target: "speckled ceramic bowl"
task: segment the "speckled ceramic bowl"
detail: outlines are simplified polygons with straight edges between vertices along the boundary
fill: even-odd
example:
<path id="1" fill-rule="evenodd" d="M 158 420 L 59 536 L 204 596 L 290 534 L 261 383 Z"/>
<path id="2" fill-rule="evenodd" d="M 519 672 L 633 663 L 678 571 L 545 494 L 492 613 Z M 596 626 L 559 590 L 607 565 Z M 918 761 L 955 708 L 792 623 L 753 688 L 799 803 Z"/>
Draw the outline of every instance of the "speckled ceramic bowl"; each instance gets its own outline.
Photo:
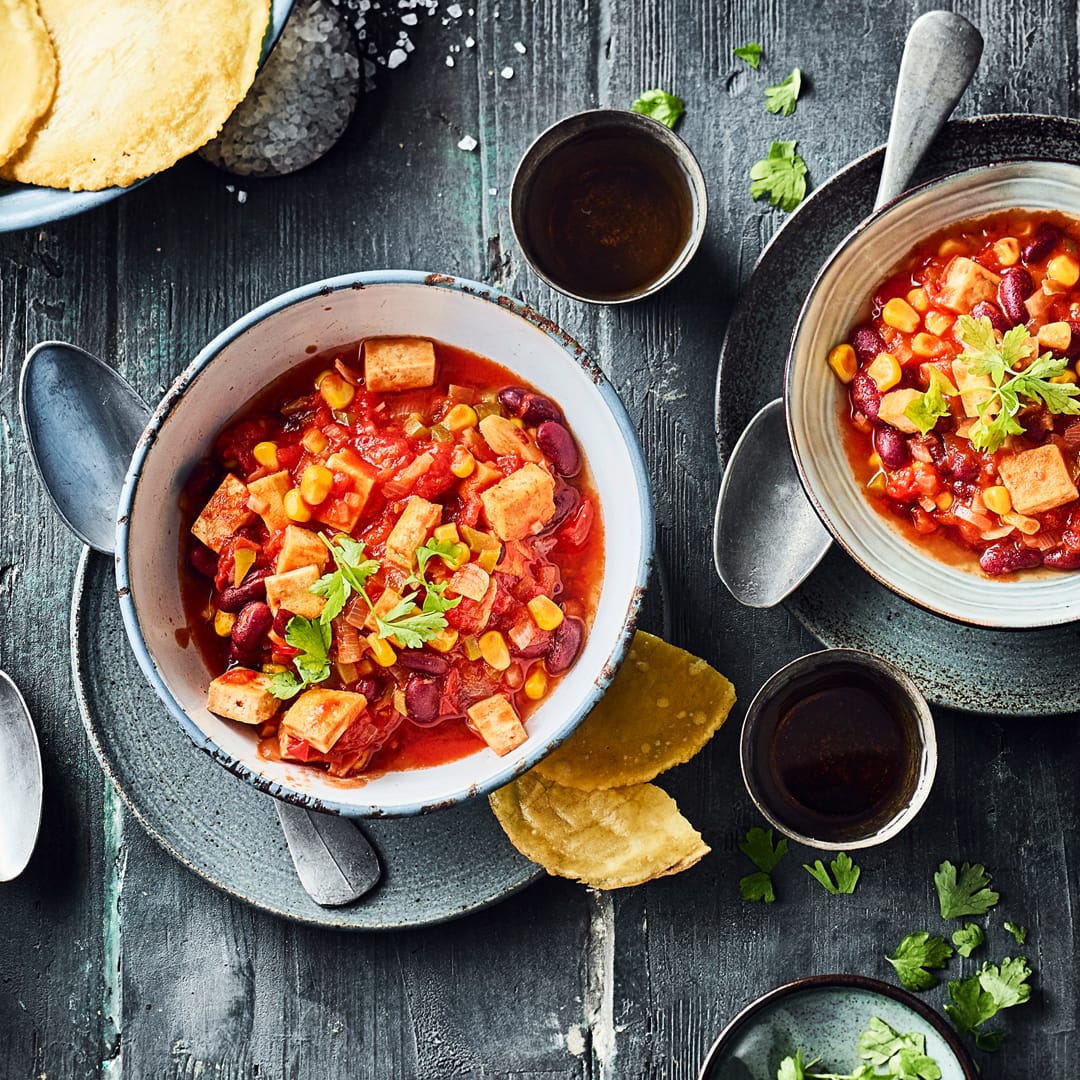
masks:
<path id="1" fill-rule="evenodd" d="M 954 223 L 1014 208 L 1076 212 L 1080 205 L 1080 166 L 1049 161 L 1017 161 L 966 170 L 931 182 L 912 191 L 868 218 L 840 244 L 816 279 L 802 309 L 788 360 L 785 387 L 790 443 L 807 493 L 836 540 L 869 574 L 900 595 L 936 613 L 974 625 L 999 628 L 1042 627 L 1080 619 L 1080 575 L 1027 571 L 1007 580 L 987 578 L 974 563 L 969 570 L 940 561 L 901 532 L 899 526 L 877 510 L 854 477 L 841 435 L 846 392 L 825 362 L 828 351 L 868 314 L 871 291 L 911 250 L 918 241 Z"/>
<path id="2" fill-rule="evenodd" d="M 193 741 L 232 772 L 268 792 L 320 810 L 355 816 L 409 815 L 448 806 L 498 787 L 531 766 L 566 737 L 602 695 L 626 651 L 652 559 L 655 526 L 648 480 L 637 437 L 621 402 L 596 365 L 567 334 L 520 302 L 482 284 L 441 275 L 407 271 L 377 271 L 329 279 L 283 294 L 240 319 L 206 346 L 163 398 L 135 452 L 121 497 L 116 544 L 117 583 L 126 630 L 143 672 Z M 578 661 L 528 721 L 528 741 L 503 758 L 484 748 L 461 760 L 432 768 L 393 772 L 362 782 L 339 782 L 317 769 L 259 758 L 253 732 L 212 715 L 204 706 L 210 673 L 195 646 L 182 647 L 184 618 L 178 569 L 181 524 L 177 498 L 191 467 L 206 453 L 216 433 L 263 387 L 304 359 L 309 346 L 320 351 L 371 335 L 422 335 L 493 358 L 559 402 L 591 468 L 606 530 L 605 572 L 593 627 Z"/>
<path id="3" fill-rule="evenodd" d="M 925 1036 L 927 1053 L 941 1068 L 942 1080 L 977 1080 L 979 1074 L 967 1050 L 945 1019 L 922 1001 L 896 986 L 858 975 L 837 974 L 807 977 L 777 988 L 749 1004 L 724 1028 L 707 1055 L 697 1080 L 775 1080 L 780 1062 L 800 1048 L 805 1062 L 820 1058 L 821 1071 L 852 1072 L 860 1063 L 857 1052 L 858 1036 L 875 1016 L 901 1034 L 916 1033 Z"/>

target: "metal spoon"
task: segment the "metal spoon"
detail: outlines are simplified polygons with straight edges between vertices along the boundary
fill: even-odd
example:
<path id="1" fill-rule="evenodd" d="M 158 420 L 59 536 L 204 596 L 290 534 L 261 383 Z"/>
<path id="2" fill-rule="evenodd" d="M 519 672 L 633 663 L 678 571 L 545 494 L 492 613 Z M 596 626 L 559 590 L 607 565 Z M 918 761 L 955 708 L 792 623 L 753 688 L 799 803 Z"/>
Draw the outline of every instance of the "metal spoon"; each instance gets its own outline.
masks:
<path id="1" fill-rule="evenodd" d="M 25 869 L 34 848 L 40 825 L 43 794 L 42 766 L 38 739 L 28 708 L 20 692 L 8 675 L 0 670 L 0 803 L 4 808 L 0 816 L 0 882 L 13 880 Z"/>
<path id="2" fill-rule="evenodd" d="M 105 363 L 83 350 L 63 342 L 44 342 L 31 349 L 24 362 L 19 388 L 22 423 L 34 465 L 60 517 L 76 536 L 101 553 L 113 555 L 115 547 L 116 510 L 128 462 L 152 412 L 127 382 Z M 275 798 L 274 802 L 297 873 L 305 889 L 320 906 L 339 906 L 359 898 L 376 884 L 382 874 L 376 853 L 361 831 L 349 820 L 316 813 Z M 5 701 L 0 697 L 0 770 L 3 766 Z M 4 774 L 0 771 L 0 795 Z"/>
<path id="3" fill-rule="evenodd" d="M 790 450 L 781 398 L 768 403 L 749 423 L 732 452 L 721 484 L 714 524 L 714 561 L 721 580 L 737 600 L 750 607 L 767 608 L 780 603 L 806 579 L 831 547 L 831 538 L 803 492 Z M 963 17 L 951 12 L 933 11 L 922 15 L 910 28 L 902 58 L 881 179 L 875 204 L 875 211 L 903 193 L 922 158 L 952 112 L 978 67 L 984 41 L 977 29 Z"/>

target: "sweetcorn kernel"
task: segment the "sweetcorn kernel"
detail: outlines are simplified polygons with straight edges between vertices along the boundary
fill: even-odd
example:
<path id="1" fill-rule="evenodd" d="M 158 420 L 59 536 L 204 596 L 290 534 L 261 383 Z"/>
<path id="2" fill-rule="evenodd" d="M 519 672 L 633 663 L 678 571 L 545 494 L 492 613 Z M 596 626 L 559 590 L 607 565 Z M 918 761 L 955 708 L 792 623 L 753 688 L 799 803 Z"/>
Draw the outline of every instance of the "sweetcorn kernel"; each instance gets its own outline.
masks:
<path id="1" fill-rule="evenodd" d="M 322 377 L 318 384 L 319 392 L 331 409 L 338 410 L 344 409 L 352 402 L 356 392 L 356 387 L 344 379 L 336 372 L 329 372 Z"/>
<path id="2" fill-rule="evenodd" d="M 310 521 L 312 515 L 310 510 L 305 504 L 298 489 L 294 488 L 286 492 L 283 498 L 283 503 L 285 511 L 290 520 L 300 523 Z"/>
<path id="3" fill-rule="evenodd" d="M 214 618 L 214 629 L 216 634 L 221 637 L 229 637 L 236 619 L 236 614 L 220 610 L 216 610 Z"/>
<path id="4" fill-rule="evenodd" d="M 1071 341 L 1071 329 L 1069 323 L 1065 321 L 1061 321 L 1045 324 L 1039 328 L 1037 335 L 1038 343 L 1045 348 L 1058 352 L 1062 352 L 1069 348 Z"/>
<path id="5" fill-rule="evenodd" d="M 532 618 L 540 630 L 551 631 L 557 628 L 564 620 L 563 611 L 548 596 L 540 595 L 528 601 L 527 606 Z"/>
<path id="6" fill-rule="evenodd" d="M 328 440 L 325 434 L 320 430 L 315 427 L 306 432 L 301 441 L 304 448 L 313 454 L 320 454 L 328 447 Z"/>
<path id="7" fill-rule="evenodd" d="M 909 291 L 906 296 L 907 301 L 916 312 L 923 313 L 927 312 L 929 308 L 929 299 L 925 289 L 920 286 Z"/>
<path id="8" fill-rule="evenodd" d="M 538 665 L 533 668 L 525 682 L 524 687 L 525 695 L 532 700 L 538 700 L 543 697 L 546 692 L 548 683 L 546 674 L 541 666 Z"/>
<path id="9" fill-rule="evenodd" d="M 1012 510 L 1011 496 L 1005 487 L 1000 485 L 986 488 L 982 494 L 983 502 L 990 511 L 999 515 L 1004 515 Z"/>
<path id="10" fill-rule="evenodd" d="M 961 254 L 965 249 L 963 244 L 957 239 L 950 238 L 945 240 L 938 248 L 938 255 L 942 257 L 949 257 Z"/>
<path id="11" fill-rule="evenodd" d="M 1020 247 L 1018 239 L 1009 235 L 996 241 L 993 247 L 995 256 L 1000 266 L 1005 267 L 1014 265 L 1018 262 L 1020 254 Z"/>
<path id="12" fill-rule="evenodd" d="M 446 414 L 441 421 L 442 425 L 450 431 L 455 432 L 474 427 L 478 424 L 478 417 L 476 412 L 470 405 L 461 403 L 453 406 Z"/>
<path id="13" fill-rule="evenodd" d="M 912 333 L 920 324 L 921 320 L 918 312 L 905 300 L 899 297 L 895 297 L 886 302 L 882 310 L 882 319 L 889 326 L 907 333 Z"/>
<path id="14" fill-rule="evenodd" d="M 305 503 L 311 506 L 317 506 L 324 502 L 329 495 L 334 482 L 333 474 L 327 467 L 320 465 L 311 465 L 306 468 L 301 478 L 300 493 Z"/>
<path id="15" fill-rule="evenodd" d="M 1026 535 L 1034 535 L 1040 531 L 1041 525 L 1038 520 L 1016 512 L 1008 512 L 1001 515 L 1003 521 L 1013 526 Z"/>
<path id="16" fill-rule="evenodd" d="M 252 453 L 258 463 L 266 468 L 274 470 L 278 470 L 277 444 L 272 441 L 263 441 L 256 444 L 253 448 Z"/>
<path id="17" fill-rule="evenodd" d="M 884 392 L 899 384 L 901 377 L 901 369 L 896 357 L 889 353 L 884 352 L 878 354 L 866 369 L 867 373 L 873 380 L 879 390 Z"/>
<path id="18" fill-rule="evenodd" d="M 857 372 L 857 359 L 853 348 L 849 344 L 843 343 L 836 346 L 829 352 L 827 360 L 828 364 L 842 383 L 847 384 L 851 382 Z"/>
<path id="19" fill-rule="evenodd" d="M 1078 382 L 1077 373 L 1071 369 L 1066 369 L 1062 374 L 1051 379 L 1050 382 L 1057 384 L 1075 384 Z"/>
<path id="20" fill-rule="evenodd" d="M 508 648 L 502 634 L 498 631 L 489 631 L 480 637 L 479 644 L 480 654 L 488 665 L 498 671 L 504 671 L 510 666 L 511 660 Z"/>
<path id="21" fill-rule="evenodd" d="M 366 637 L 372 656 L 377 664 L 385 669 L 391 666 L 396 662 L 397 657 L 395 651 L 388 641 L 380 637 L 376 633 L 371 633 Z"/>
<path id="22" fill-rule="evenodd" d="M 458 630 L 447 628 L 438 633 L 426 642 L 437 651 L 445 653 L 450 651 L 457 642 L 459 635 Z"/>
<path id="23" fill-rule="evenodd" d="M 915 355 L 927 358 L 938 355 L 944 351 L 945 346 L 940 337 L 930 333 L 920 332 L 913 337 L 911 345 L 912 351 Z"/>
<path id="24" fill-rule="evenodd" d="M 948 491 L 943 491 L 933 498 L 939 510 L 946 510 L 950 508 L 954 500 L 952 493 Z"/>
<path id="25" fill-rule="evenodd" d="M 1047 265 L 1047 277 L 1059 285 L 1069 288 L 1076 284 L 1080 277 L 1080 265 L 1075 258 L 1067 254 L 1061 254 L 1050 259 Z"/>
<path id="26" fill-rule="evenodd" d="M 953 324 L 954 318 L 936 309 L 926 314 L 924 321 L 927 330 L 931 333 L 940 336 L 944 334 Z"/>
<path id="27" fill-rule="evenodd" d="M 452 454 L 450 469 L 452 474 L 459 478 L 466 478 L 474 473 L 476 466 L 476 462 L 472 453 L 459 447 L 455 449 L 453 456 Z M 458 454 L 458 450 L 463 451 Z"/>

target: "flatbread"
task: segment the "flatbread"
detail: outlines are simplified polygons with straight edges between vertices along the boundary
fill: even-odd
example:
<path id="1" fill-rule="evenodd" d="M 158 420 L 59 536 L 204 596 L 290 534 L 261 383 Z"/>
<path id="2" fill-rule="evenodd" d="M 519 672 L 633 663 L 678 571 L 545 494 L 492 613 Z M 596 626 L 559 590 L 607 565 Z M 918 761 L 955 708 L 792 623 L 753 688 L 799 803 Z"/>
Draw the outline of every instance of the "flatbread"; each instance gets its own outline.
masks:
<path id="1" fill-rule="evenodd" d="M 253 83 L 270 12 L 270 0 L 40 0 L 41 12 L 58 56 L 59 80 L 53 104 L 21 149 L 0 168 L 0 176 L 26 183 L 77 190 L 98 190 L 115 185 L 126 186 L 172 165 L 213 138 Z"/>
<path id="2" fill-rule="evenodd" d="M 0 0 L 0 163 L 4 162 L 22 146 L 38 119 L 47 112 L 54 99 L 57 81 L 57 60 L 45 23 L 40 14 L 36 0 Z"/>

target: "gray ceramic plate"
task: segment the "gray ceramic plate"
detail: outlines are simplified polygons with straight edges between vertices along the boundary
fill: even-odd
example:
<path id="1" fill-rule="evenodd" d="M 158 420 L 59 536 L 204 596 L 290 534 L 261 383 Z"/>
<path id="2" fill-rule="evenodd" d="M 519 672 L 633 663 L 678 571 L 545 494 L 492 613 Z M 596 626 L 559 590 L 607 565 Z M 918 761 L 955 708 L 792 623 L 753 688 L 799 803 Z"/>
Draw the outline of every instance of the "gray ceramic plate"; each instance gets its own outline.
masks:
<path id="1" fill-rule="evenodd" d="M 959 709 L 999 715 L 1050 715 L 1075 711 L 1080 703 L 1080 665 L 1074 663 L 1080 634 L 1077 625 L 1026 631 L 993 631 L 955 623 L 913 606 L 876 582 L 836 547 L 786 604 L 807 630 L 828 646 L 861 649 L 883 656 L 909 672 L 929 701 Z M 784 365 L 799 310 L 821 265 L 838 244 L 872 209 L 884 153 L 881 147 L 847 166 L 814 192 L 767 245 L 743 291 L 724 338 L 717 377 L 716 418 L 720 459 L 725 462 L 736 439 L 757 410 L 782 392 Z M 1002 115 L 951 122 L 939 137 L 915 179 L 919 182 L 959 169 L 1023 156 L 1080 161 L 1080 122 L 1057 117 Z M 757 358 L 752 365 L 738 360 L 748 355 Z"/>
<path id="2" fill-rule="evenodd" d="M 771 991 L 745 1008 L 724 1029 L 706 1057 L 698 1080 L 775 1080 L 780 1062 L 800 1048 L 805 1062 L 819 1058 L 822 1072 L 852 1072 L 860 1063 L 857 1052 L 858 1036 L 875 1016 L 901 1034 L 918 1033 L 925 1037 L 927 1054 L 936 1060 L 944 1080 L 975 1080 L 979 1076 L 974 1063 L 947 1021 L 923 1002 L 894 986 L 856 975 L 825 975 L 805 978 Z"/>
<path id="3" fill-rule="evenodd" d="M 72 604 L 71 629 L 75 686 L 86 730 L 104 771 L 145 829 L 173 857 L 217 887 L 254 906 L 289 919 L 340 929 L 394 929 L 442 922 L 495 903 L 542 876 L 543 870 L 519 854 L 508 842 L 484 799 L 473 799 L 452 809 L 418 817 L 366 822 L 363 828 L 379 851 L 385 875 L 376 890 L 351 907 L 327 909 L 317 906 L 300 887 L 270 797 L 239 781 L 196 748 L 149 687 L 128 647 L 117 602 L 111 560 L 86 549 L 78 567 Z"/>

